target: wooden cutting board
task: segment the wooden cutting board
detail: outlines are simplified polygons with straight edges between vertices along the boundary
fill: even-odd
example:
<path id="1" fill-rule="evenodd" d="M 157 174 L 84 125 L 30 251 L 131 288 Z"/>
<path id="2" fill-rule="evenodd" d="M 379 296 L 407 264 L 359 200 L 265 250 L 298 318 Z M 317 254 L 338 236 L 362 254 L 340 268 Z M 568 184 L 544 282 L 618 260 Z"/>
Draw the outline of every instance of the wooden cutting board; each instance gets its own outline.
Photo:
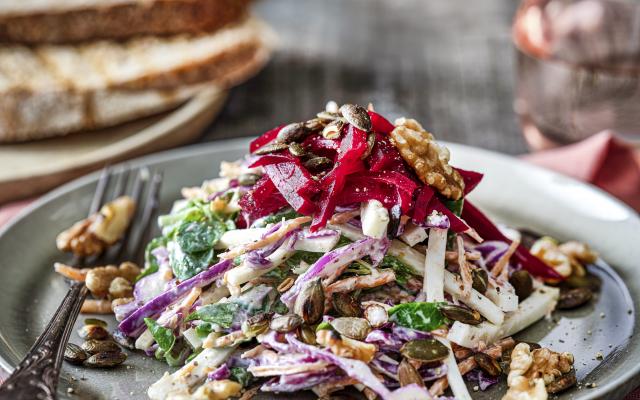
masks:
<path id="1" fill-rule="evenodd" d="M 161 114 L 127 123 L 114 127 L 88 132 L 82 132 L 62 137 L 18 144 L 0 145 L 0 204 L 45 192 L 65 182 L 108 164 L 119 162 L 131 158 L 181 145 L 195 140 L 219 113 L 228 94 L 215 88 L 206 88 L 195 97 L 173 110 Z"/>

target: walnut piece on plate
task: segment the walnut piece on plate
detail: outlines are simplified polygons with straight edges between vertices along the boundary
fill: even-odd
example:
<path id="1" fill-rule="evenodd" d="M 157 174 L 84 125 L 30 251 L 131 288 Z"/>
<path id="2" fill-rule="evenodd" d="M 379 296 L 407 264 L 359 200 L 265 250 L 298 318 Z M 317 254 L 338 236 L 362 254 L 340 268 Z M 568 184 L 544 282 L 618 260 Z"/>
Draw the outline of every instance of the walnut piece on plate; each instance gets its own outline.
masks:
<path id="1" fill-rule="evenodd" d="M 448 149 L 438 144 L 431 133 L 427 132 L 415 119 L 400 118 L 395 121 L 395 128 L 391 133 L 392 142 L 398 149 L 402 157 L 414 170 L 422 182 L 431 186 L 444 196 L 454 200 L 460 199 L 464 192 L 464 182 L 459 172 L 449 165 L 450 155 Z"/>
<path id="2" fill-rule="evenodd" d="M 130 223 L 135 211 L 135 202 L 130 196 L 122 196 L 102 206 L 98 213 L 94 214 L 87 218 L 77 222 L 68 229 L 60 233 L 56 239 L 56 246 L 62 251 L 70 251 L 78 256 L 88 256 L 102 253 L 105 249 L 117 242 L 125 233 Z"/>
<path id="3" fill-rule="evenodd" d="M 573 274 L 577 276 L 584 276 L 586 273 L 585 268 L 585 264 L 595 263 L 599 255 L 587 245 L 583 243 L 575 241 L 571 241 L 561 244 L 556 239 L 546 236 L 537 240 L 531 247 L 531 253 L 550 266 L 563 277 L 567 277 Z"/>
<path id="4" fill-rule="evenodd" d="M 574 359 L 571 353 L 558 353 L 546 348 L 542 348 L 531 351 L 528 343 L 519 343 L 512 351 L 511 356 L 510 369 L 507 380 L 509 389 L 502 400 L 544 400 L 548 398 L 548 392 L 556 392 L 567 388 L 573 384 L 576 380 L 565 380 L 566 387 L 556 387 L 555 383 L 560 381 L 565 376 L 572 373 Z M 551 384 L 552 390 L 548 390 Z"/>

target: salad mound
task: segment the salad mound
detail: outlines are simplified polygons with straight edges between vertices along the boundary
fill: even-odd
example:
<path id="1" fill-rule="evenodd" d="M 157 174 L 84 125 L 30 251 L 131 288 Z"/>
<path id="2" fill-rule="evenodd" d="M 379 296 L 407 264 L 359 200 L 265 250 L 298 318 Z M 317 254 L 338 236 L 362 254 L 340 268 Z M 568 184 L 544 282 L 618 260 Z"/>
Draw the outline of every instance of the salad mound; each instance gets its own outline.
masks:
<path id="1" fill-rule="evenodd" d="M 394 399 L 471 398 L 465 378 L 475 390 L 484 390 L 508 373 L 506 399 L 541 399 L 576 384 L 572 356 L 530 343 L 518 343 L 511 336 L 549 314 L 559 301 L 568 306 L 557 285 L 586 276 L 587 246 L 573 242 L 562 245 L 547 237 L 535 242 L 531 251 L 520 242 L 527 238 L 516 231 L 498 227 L 466 198 L 482 180 L 482 174 L 457 168 L 449 164 L 449 152 L 415 120 L 402 118 L 392 123 L 371 108 L 331 103 L 313 119 L 272 129 L 250 143 L 250 153 L 240 161 L 222 163 L 220 177 L 204 182 L 201 187 L 185 188 L 170 213 L 159 218 L 162 233 L 147 246 L 145 267 L 138 277 L 130 299 L 118 301 L 113 310 L 119 323 L 117 335 L 134 339 L 136 348 L 179 369 L 162 377 L 147 390 L 151 399 L 202 399 L 249 398 L 258 391 L 284 393 L 311 390 L 321 397 L 351 386 L 368 398 Z"/>

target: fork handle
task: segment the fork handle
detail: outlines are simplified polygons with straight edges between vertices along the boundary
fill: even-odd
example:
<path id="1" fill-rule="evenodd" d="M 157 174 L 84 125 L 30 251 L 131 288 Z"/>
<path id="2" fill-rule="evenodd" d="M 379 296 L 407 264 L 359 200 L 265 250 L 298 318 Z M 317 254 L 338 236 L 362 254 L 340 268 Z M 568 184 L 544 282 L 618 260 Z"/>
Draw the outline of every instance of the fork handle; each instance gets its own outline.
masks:
<path id="1" fill-rule="evenodd" d="M 26 356 L 0 388 L 0 400 L 29 400 L 33 399 L 46 400 L 56 400 L 56 389 L 65 347 L 79 313 L 82 304 L 87 295 L 88 290 L 83 282 L 74 282 L 50 322 L 30 350 Z"/>

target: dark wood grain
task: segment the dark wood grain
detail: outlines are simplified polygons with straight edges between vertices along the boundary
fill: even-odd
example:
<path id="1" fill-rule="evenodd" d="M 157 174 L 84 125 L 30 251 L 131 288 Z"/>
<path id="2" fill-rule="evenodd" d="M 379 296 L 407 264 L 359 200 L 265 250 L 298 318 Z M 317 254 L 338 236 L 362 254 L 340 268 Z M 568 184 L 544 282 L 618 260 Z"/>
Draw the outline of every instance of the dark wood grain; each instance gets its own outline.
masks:
<path id="1" fill-rule="evenodd" d="M 394 118 L 403 115 L 415 117 L 439 138 L 514 154 L 527 151 L 513 109 L 514 49 L 510 39 L 510 26 L 517 4 L 515 0 L 486 0 L 479 2 L 456 0 L 265 0 L 255 5 L 256 12 L 272 25 L 280 37 L 280 46 L 268 67 L 258 76 L 232 91 L 229 101 L 220 117 L 207 131 L 202 140 L 209 141 L 222 138 L 255 135 L 280 123 L 312 117 L 330 98 L 339 102 L 373 103 L 378 110 Z"/>

